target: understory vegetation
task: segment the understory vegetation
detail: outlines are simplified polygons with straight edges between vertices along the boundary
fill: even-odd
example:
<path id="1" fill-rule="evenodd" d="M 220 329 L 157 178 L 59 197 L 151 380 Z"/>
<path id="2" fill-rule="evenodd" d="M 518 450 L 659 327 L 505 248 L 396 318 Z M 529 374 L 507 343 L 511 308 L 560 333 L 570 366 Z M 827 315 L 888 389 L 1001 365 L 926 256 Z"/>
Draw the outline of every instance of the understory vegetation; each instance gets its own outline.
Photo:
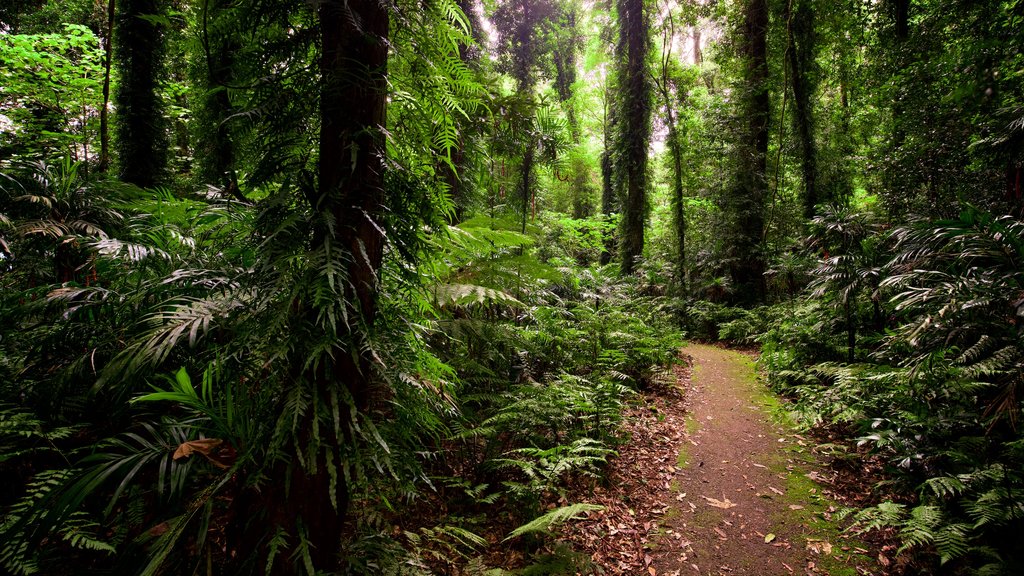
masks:
<path id="1" fill-rule="evenodd" d="M 559 527 L 600 511 L 575 497 L 604 487 L 608 467 L 628 441 L 623 416 L 659 388 L 686 338 L 759 349 L 766 380 L 805 426 L 823 434 L 851 470 L 883 461 L 884 473 L 865 481 L 873 506 L 845 511 L 851 529 L 895 534 L 901 558 L 889 573 L 1016 574 L 1024 571 L 1019 535 L 1024 529 L 1024 1 L 910 0 L 598 0 L 321 0 L 13 0 L 0 3 L 0 570 L 12 574 L 524 575 L 603 573 L 590 557 L 559 540 Z"/>

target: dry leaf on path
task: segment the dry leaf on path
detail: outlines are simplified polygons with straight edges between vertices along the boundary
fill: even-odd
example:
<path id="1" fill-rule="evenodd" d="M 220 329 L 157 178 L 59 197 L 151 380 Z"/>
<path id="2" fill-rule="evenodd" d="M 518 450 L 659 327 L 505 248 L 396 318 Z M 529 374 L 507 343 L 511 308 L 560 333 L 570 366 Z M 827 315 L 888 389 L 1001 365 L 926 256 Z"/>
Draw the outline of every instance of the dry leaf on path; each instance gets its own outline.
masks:
<path id="1" fill-rule="evenodd" d="M 812 539 L 809 539 L 806 544 L 807 549 L 817 554 L 826 555 L 831 555 L 832 551 L 832 545 L 828 541 Z"/>
<path id="2" fill-rule="evenodd" d="M 732 502 L 727 498 L 723 494 L 723 500 L 719 500 L 711 498 L 705 496 L 703 497 L 708 503 L 710 505 L 714 507 L 725 509 L 731 508 L 736 506 L 736 504 Z"/>

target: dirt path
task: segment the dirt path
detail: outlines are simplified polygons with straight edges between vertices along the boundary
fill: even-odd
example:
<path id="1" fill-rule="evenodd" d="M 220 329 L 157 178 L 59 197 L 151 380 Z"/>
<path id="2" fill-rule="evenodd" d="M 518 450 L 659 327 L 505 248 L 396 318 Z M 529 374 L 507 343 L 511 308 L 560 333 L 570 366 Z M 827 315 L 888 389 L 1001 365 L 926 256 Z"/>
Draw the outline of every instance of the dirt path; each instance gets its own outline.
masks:
<path id="1" fill-rule="evenodd" d="M 757 380 L 752 359 L 744 354 L 710 346 L 692 345 L 684 350 L 695 361 L 689 390 L 685 391 L 687 408 L 686 430 L 672 487 L 674 503 L 659 523 L 661 535 L 654 542 L 652 574 L 772 575 L 801 574 L 871 574 L 871 563 L 856 543 L 841 539 L 830 517 L 835 508 L 822 497 L 811 463 L 804 454 L 809 441 L 785 428 L 773 413 L 774 400 Z"/>

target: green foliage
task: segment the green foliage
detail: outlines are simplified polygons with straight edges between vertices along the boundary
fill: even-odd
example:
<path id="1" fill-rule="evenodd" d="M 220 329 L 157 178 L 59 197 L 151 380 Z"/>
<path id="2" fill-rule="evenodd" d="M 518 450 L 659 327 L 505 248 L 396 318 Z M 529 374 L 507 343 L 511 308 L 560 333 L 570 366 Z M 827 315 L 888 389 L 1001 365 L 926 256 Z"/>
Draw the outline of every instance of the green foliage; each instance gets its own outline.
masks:
<path id="1" fill-rule="evenodd" d="M 530 533 L 547 531 L 554 527 L 567 521 L 579 518 L 581 514 L 589 512 L 602 510 L 605 507 L 588 504 L 574 504 L 567 506 L 559 507 L 513 530 L 506 539 L 507 540 Z"/>
<path id="2" fill-rule="evenodd" d="M 78 161 L 88 158 L 97 130 L 98 109 L 103 105 L 100 93 L 103 76 L 103 54 L 97 37 L 88 27 L 76 24 L 64 24 L 63 33 L 39 34 L 0 34 L 0 61 L 4 62 L 0 77 L 0 159 L 14 158 L 24 161 L 54 156 L 68 155 Z M 0 169 L 9 169 L 1 163 Z"/>
<path id="3" fill-rule="evenodd" d="M 870 284 L 890 292 L 896 326 L 883 334 L 867 334 L 874 347 L 870 363 L 836 364 L 838 341 L 833 335 L 831 351 L 820 344 L 821 336 L 837 332 L 818 305 L 808 305 L 767 335 L 763 360 L 773 384 L 795 398 L 797 410 L 809 424 L 839 424 L 852 438 L 889 458 L 897 488 L 918 494 L 913 505 L 882 503 L 857 515 L 861 528 L 897 527 L 905 550 L 932 556 L 938 564 L 1008 570 L 1022 561 L 1005 534 L 1019 530 L 1024 520 L 1024 479 L 1021 475 L 1020 433 L 1016 423 L 1022 405 L 1018 395 L 1021 349 L 1015 320 L 1022 277 L 1018 263 L 1024 228 L 1015 217 L 994 217 L 969 207 L 957 220 L 918 223 L 893 230 L 890 237 L 896 251 L 886 264 L 871 264 Z M 845 304 L 856 296 L 855 281 L 830 281 L 838 276 L 823 266 L 816 273 L 825 280 L 812 284 L 817 294 Z M 863 276 L 862 267 L 850 267 L 853 274 Z"/>

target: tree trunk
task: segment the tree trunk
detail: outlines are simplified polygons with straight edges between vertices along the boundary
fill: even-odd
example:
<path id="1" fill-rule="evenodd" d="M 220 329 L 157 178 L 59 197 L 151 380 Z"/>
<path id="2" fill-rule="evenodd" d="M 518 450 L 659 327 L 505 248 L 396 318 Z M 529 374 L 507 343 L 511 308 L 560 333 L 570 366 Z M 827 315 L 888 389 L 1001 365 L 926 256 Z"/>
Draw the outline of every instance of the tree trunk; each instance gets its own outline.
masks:
<path id="1" fill-rule="evenodd" d="M 521 187 L 522 213 L 521 232 L 525 234 L 530 211 L 530 202 L 532 187 L 532 175 L 535 158 L 536 146 L 533 137 L 529 135 L 524 153 L 521 170 Z"/>
<path id="2" fill-rule="evenodd" d="M 382 262 L 384 239 L 380 228 L 385 198 L 383 162 L 389 13 L 383 4 L 372 0 L 326 0 L 319 5 L 321 37 L 320 152 L 318 167 L 318 196 L 311 207 L 321 212 L 320 221 L 331 220 L 334 225 L 317 227 L 312 240 L 312 249 L 329 243 L 348 252 L 344 302 L 348 321 L 337 323 L 336 346 L 328 352 L 296 350 L 292 363 L 298 386 L 308 386 L 313 406 L 300 422 L 295 451 L 302 450 L 307 458 L 294 457 L 280 467 L 265 502 L 270 520 L 289 532 L 293 543 L 298 530 L 304 531 L 313 546 L 309 549 L 315 569 L 333 573 L 341 566 L 338 554 L 349 501 L 349 487 L 340 468 L 346 466 L 356 435 L 357 418 L 364 414 L 371 402 L 372 363 L 366 344 L 377 313 L 378 276 Z M 329 330 L 330 325 L 320 319 L 320 305 L 314 302 L 298 302 L 306 331 Z M 336 401 L 340 406 L 340 438 L 331 432 L 331 418 L 323 412 Z M 273 572 L 281 574 L 300 573 L 299 562 L 290 562 L 283 553 Z M 331 505 L 331 488 L 336 488 L 336 507 Z M 320 355 L 317 362 L 310 361 L 310 355 Z"/>
<path id="3" fill-rule="evenodd" d="M 226 194 L 241 201 L 247 200 L 239 189 L 235 169 L 236 155 L 230 120 L 233 110 L 228 93 L 228 88 L 234 81 L 235 53 L 240 47 L 236 35 L 210 32 L 211 19 L 215 31 L 223 29 L 223 23 L 217 22 L 226 17 L 224 13 L 227 6 L 223 0 L 210 0 L 203 4 L 200 35 L 204 51 L 202 57 L 205 74 L 201 81 L 205 91 L 197 109 L 197 119 L 203 121 L 196 132 L 196 158 L 198 179 L 203 183 L 214 183 L 220 186 Z"/>
<path id="4" fill-rule="evenodd" d="M 647 162 L 651 131 L 651 89 L 647 66 L 649 43 L 648 29 L 643 0 L 619 0 L 618 5 L 618 14 L 620 26 L 619 47 L 619 70 L 624 94 L 620 128 L 621 132 L 620 145 L 623 160 L 620 167 L 624 171 L 625 193 L 622 211 L 620 254 L 621 258 L 621 274 L 626 275 L 634 273 L 644 247 L 644 232 L 647 208 Z"/>
<path id="5" fill-rule="evenodd" d="M 120 179 L 141 187 L 151 187 L 163 181 L 167 166 L 168 136 L 165 129 L 164 106 L 159 90 L 159 82 L 163 78 L 164 60 L 164 43 L 162 27 L 144 16 L 162 16 L 165 7 L 164 0 L 121 0 L 115 30 L 117 41 L 116 54 L 119 66 L 120 80 L 116 96 Z"/>
<path id="6" fill-rule="evenodd" d="M 671 90 L 669 66 L 672 57 L 671 42 L 675 35 L 675 21 L 671 11 L 668 16 L 668 25 L 665 29 L 661 61 L 661 75 L 659 87 L 666 112 L 666 121 L 668 129 L 668 148 L 671 156 L 673 172 L 671 205 L 677 245 L 676 271 L 680 287 L 680 293 L 685 295 L 687 290 L 686 265 L 686 226 L 682 166 L 682 144 L 676 120 L 674 103 Z"/>
<path id="7" fill-rule="evenodd" d="M 856 332 L 856 328 L 854 324 L 854 320 L 852 316 L 851 305 L 848 300 L 845 304 L 845 313 L 847 328 L 847 334 L 848 356 L 847 361 L 852 364 L 855 360 Z"/>
<path id="8" fill-rule="evenodd" d="M 612 166 L 610 151 L 606 148 L 601 156 L 602 198 L 602 213 L 606 218 L 610 218 L 615 208 L 615 196 L 612 183 L 613 179 Z M 602 250 L 599 261 L 601 265 L 606 265 L 610 263 L 614 249 L 614 239 L 612 233 L 606 232 L 604 236 Z"/>
<path id="9" fill-rule="evenodd" d="M 115 0 L 109 0 L 107 8 L 107 32 L 105 41 L 104 70 L 104 75 L 102 91 L 103 102 L 100 111 L 100 142 L 101 146 L 99 160 L 97 168 L 100 172 L 105 172 L 109 166 L 110 159 L 109 144 L 109 110 L 111 74 L 113 50 L 113 40 L 116 9 Z"/>
<path id="10" fill-rule="evenodd" d="M 746 121 L 738 150 L 740 154 L 740 172 L 732 203 L 737 215 L 736 241 L 733 250 L 736 262 L 731 269 L 737 300 L 746 304 L 764 301 L 766 290 L 764 275 L 766 268 L 763 246 L 765 222 L 765 203 L 767 196 L 767 159 L 770 104 L 768 80 L 767 49 L 768 11 L 767 0 L 748 0 L 745 11 L 742 51 L 745 61 L 743 115 Z"/>
<path id="11" fill-rule="evenodd" d="M 792 10 L 792 0 L 786 2 L 786 18 L 790 48 L 788 52 L 789 56 L 790 76 L 794 99 L 795 113 L 794 120 L 801 147 L 801 169 L 804 192 L 804 217 L 813 218 L 816 206 L 820 201 L 817 185 L 817 154 L 814 131 L 814 114 L 811 99 L 816 87 L 814 65 L 815 52 L 814 45 L 814 29 L 813 12 L 807 0 L 795 0 L 797 4 L 796 11 Z"/>
<path id="12" fill-rule="evenodd" d="M 701 45 L 702 34 L 699 28 L 695 27 L 693 34 L 693 41 L 694 63 L 695 65 L 700 66 L 703 62 L 703 55 Z"/>

